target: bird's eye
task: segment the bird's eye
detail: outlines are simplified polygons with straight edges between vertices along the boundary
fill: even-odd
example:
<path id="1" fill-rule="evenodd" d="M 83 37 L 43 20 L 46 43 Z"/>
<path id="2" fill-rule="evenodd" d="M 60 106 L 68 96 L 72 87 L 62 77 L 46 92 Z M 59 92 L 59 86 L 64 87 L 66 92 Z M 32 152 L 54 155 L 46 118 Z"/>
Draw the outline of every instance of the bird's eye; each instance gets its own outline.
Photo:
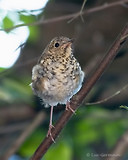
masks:
<path id="1" fill-rule="evenodd" d="M 59 43 L 55 43 L 55 46 L 56 48 L 59 47 Z"/>

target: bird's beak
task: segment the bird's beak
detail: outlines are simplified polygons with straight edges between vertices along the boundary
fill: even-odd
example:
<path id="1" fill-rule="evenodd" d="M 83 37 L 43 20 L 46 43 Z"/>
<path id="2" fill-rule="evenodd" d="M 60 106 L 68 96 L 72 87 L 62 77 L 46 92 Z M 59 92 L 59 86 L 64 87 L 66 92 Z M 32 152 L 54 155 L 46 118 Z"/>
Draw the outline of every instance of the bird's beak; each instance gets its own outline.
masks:
<path id="1" fill-rule="evenodd" d="M 74 41 L 74 39 L 70 39 L 65 43 L 63 44 L 63 48 L 71 47 L 72 49 L 72 44 Z"/>
<path id="2" fill-rule="evenodd" d="M 69 39 L 70 44 L 71 43 L 74 43 L 75 39 L 73 38 L 71 39 Z"/>

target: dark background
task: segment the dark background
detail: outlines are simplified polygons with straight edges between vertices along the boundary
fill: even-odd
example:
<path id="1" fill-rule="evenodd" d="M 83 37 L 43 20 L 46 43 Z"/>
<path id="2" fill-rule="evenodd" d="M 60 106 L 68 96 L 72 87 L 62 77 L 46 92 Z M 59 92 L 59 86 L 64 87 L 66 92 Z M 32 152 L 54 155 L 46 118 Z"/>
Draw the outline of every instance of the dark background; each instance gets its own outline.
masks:
<path id="1" fill-rule="evenodd" d="M 77 58 L 86 74 L 87 78 L 92 73 L 112 44 L 121 30 L 127 22 L 128 18 L 128 4 L 124 5 L 118 5 L 99 11 L 86 14 L 83 15 L 84 23 L 80 17 L 80 16 L 68 23 L 70 19 L 62 20 L 55 22 L 51 22 L 44 24 L 29 26 L 30 35 L 24 46 L 22 46 L 20 56 L 16 63 L 10 69 L 2 69 L 0 76 L 0 82 L 2 91 L 11 97 L 9 99 L 1 97 L 0 102 L 0 155 L 6 155 L 10 149 L 19 137 L 28 127 L 39 112 L 44 112 L 44 118 L 42 121 L 22 143 L 21 147 L 19 147 L 15 154 L 25 159 L 31 156 L 41 142 L 47 132 L 49 120 L 49 109 L 45 109 L 38 98 L 34 96 L 29 85 L 31 82 L 31 71 L 45 47 L 53 37 L 64 35 L 71 38 L 75 38 L 74 51 L 75 57 Z M 116 144 L 119 139 L 128 129 L 128 111 L 119 107 L 120 105 L 128 106 L 128 91 L 126 88 L 122 93 L 101 104 L 85 106 L 85 104 L 82 105 L 66 126 L 54 145 L 48 151 L 45 156 L 46 160 L 62 159 L 63 160 L 91 160 L 95 159 L 98 160 L 108 158 L 104 156 L 110 152 Z M 127 42 L 120 51 L 118 55 L 99 81 L 96 84 L 86 99 L 86 102 L 94 102 L 105 99 L 124 87 L 128 82 L 128 42 Z M 46 19 L 51 19 L 56 17 L 79 12 L 83 2 L 82 0 L 72 0 L 68 1 L 60 0 L 54 0 L 48 2 L 41 14 L 37 17 L 20 13 L 20 17 L 26 23 L 32 21 L 42 21 Z M 88 9 L 117 1 L 109 0 L 88 0 L 84 8 L 84 11 L 88 11 Z M 57 106 L 54 111 L 54 123 L 63 111 L 64 107 Z M 128 160 L 128 150 L 121 157 L 121 159 Z"/>

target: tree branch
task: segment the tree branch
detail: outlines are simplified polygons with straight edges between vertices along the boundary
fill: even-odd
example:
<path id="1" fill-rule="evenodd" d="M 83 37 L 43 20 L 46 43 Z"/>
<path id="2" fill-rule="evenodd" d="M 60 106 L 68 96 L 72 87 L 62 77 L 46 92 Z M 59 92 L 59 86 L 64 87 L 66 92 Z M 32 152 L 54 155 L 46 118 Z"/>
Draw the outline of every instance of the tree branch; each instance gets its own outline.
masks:
<path id="1" fill-rule="evenodd" d="M 57 17 L 53 18 L 50 18 L 45 20 L 29 23 L 23 24 L 25 23 L 21 24 L 19 24 L 14 26 L 10 28 L 4 29 L 0 29 L 0 31 L 6 31 L 8 32 L 16 28 L 22 27 L 25 26 L 33 26 L 45 24 L 58 22 L 59 21 L 66 20 L 70 19 L 74 17 L 78 17 L 80 14 L 80 12 L 76 12 L 78 13 L 75 13 L 67 15 Z M 84 11 L 82 13 L 81 11 L 81 16 L 84 15 L 93 13 L 109 8 L 121 5 L 123 6 L 124 4 L 128 2 L 128 0 L 121 0 L 117 1 L 110 3 L 106 3 L 100 6 L 95 7 Z"/>
<path id="2" fill-rule="evenodd" d="M 85 103 L 85 105 L 95 105 L 103 103 L 110 100 L 120 94 L 125 90 L 128 88 L 128 84 L 127 83 L 124 87 L 117 91 L 113 94 L 111 96 L 107 97 L 106 98 L 95 102 Z"/>
<path id="3" fill-rule="evenodd" d="M 101 76 L 103 73 L 113 60 L 117 54 L 122 45 L 126 40 L 128 36 L 128 25 L 127 23 L 125 27 L 122 31 L 114 43 L 105 56 L 93 74 L 86 81 L 83 85 L 82 89 L 72 98 L 70 104 L 72 109 L 74 110 L 78 109 L 78 108 L 85 98 L 89 92 L 96 82 Z M 52 129 L 52 135 L 54 139 L 56 139 L 61 131 L 67 123 L 73 114 L 70 110 L 65 110 L 64 112 L 56 123 L 55 126 L 56 127 Z M 53 142 L 50 137 L 46 137 L 35 152 L 31 159 L 32 160 L 40 160 L 41 158 L 47 151 L 52 144 Z"/>

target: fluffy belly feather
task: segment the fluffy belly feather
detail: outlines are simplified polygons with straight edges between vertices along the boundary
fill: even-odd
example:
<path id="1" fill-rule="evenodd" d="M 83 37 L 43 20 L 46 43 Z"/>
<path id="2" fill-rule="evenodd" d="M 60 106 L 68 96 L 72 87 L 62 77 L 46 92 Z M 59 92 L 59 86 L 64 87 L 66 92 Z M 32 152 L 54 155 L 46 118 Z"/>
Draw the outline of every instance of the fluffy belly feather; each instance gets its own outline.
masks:
<path id="1" fill-rule="evenodd" d="M 63 75 L 60 74 L 55 76 L 54 78 L 49 80 L 49 79 L 44 77 L 37 80 L 32 83 L 32 87 L 36 95 L 42 99 L 44 103 L 48 104 L 52 106 L 54 106 L 58 104 L 58 103 L 62 104 L 66 104 L 74 94 L 76 94 L 80 89 L 81 88 L 84 76 L 84 74 L 81 70 L 79 73 L 80 74 L 75 75 L 75 77 L 73 80 L 72 77 L 68 76 L 64 78 Z"/>

